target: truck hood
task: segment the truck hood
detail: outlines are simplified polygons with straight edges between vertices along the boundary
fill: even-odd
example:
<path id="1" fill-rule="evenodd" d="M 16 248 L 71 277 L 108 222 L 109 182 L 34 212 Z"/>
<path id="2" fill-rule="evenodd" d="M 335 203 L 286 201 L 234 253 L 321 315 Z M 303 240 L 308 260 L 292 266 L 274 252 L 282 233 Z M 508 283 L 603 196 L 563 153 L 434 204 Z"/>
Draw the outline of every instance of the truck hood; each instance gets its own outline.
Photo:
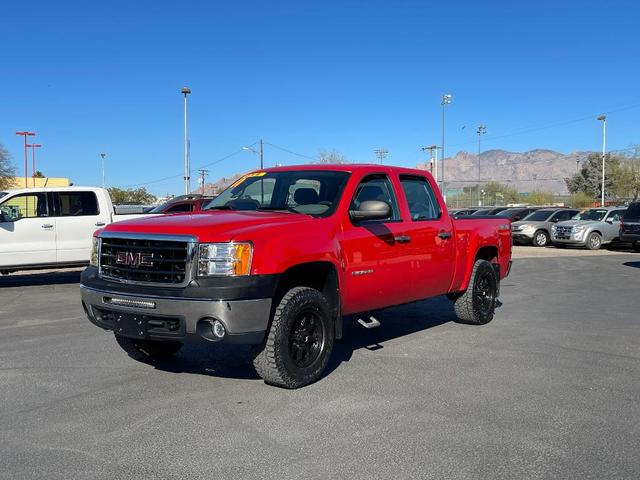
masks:
<path id="1" fill-rule="evenodd" d="M 187 213 L 164 215 L 153 215 L 149 217 L 126 221 L 120 221 L 106 227 L 105 231 L 114 232 L 151 234 L 162 235 L 190 235 L 195 236 L 199 242 L 222 242 L 234 240 L 251 240 L 246 237 L 251 231 L 282 226 L 287 226 L 316 221 L 314 217 L 308 215 L 284 212 L 246 211 L 208 211 L 204 212 Z"/>
<path id="2" fill-rule="evenodd" d="M 567 221 L 559 222 L 555 225 L 571 227 L 579 225 L 585 225 L 583 226 L 590 225 L 600 223 L 601 223 L 601 221 L 589 220 L 569 220 Z"/>

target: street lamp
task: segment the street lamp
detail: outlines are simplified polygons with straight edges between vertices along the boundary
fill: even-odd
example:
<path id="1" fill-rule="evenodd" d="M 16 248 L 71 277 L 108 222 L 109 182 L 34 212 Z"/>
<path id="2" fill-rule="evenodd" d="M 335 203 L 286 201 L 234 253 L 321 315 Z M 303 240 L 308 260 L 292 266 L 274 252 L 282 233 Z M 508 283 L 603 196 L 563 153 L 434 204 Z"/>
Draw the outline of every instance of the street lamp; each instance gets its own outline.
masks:
<path id="1" fill-rule="evenodd" d="M 102 153 L 100 154 L 101 158 L 101 168 L 102 184 L 102 188 L 105 188 L 105 158 L 107 155 L 106 153 Z"/>
<path id="2" fill-rule="evenodd" d="M 601 202 L 601 206 L 604 206 L 605 202 L 605 172 L 606 138 L 606 115 L 602 114 L 604 115 L 599 115 L 596 119 L 603 122 L 602 125 L 602 181 Z"/>
<path id="3" fill-rule="evenodd" d="M 477 161 L 478 165 L 478 192 L 480 188 L 481 172 L 480 164 L 481 144 L 481 136 L 485 134 L 486 134 L 486 127 L 484 124 L 480 124 L 477 129 L 478 139 L 478 157 Z M 480 197 L 479 195 L 478 198 L 478 206 L 481 206 Z"/>
<path id="4" fill-rule="evenodd" d="M 187 112 L 187 97 L 191 92 L 190 88 L 186 87 L 181 88 L 181 92 L 184 96 L 184 181 L 185 195 L 188 195 L 190 190 L 190 170 L 189 147 L 188 133 Z"/>
<path id="5" fill-rule="evenodd" d="M 248 146 L 242 147 L 242 151 L 243 150 L 249 151 L 257 155 L 259 155 L 260 159 L 260 169 L 262 170 L 264 167 L 264 143 L 262 139 L 260 139 L 259 144 L 260 144 L 259 151 L 259 152 L 255 150 L 252 146 Z"/>
<path id="6" fill-rule="evenodd" d="M 23 131 L 20 132 L 16 132 L 16 135 L 24 136 L 24 174 L 25 188 L 29 187 L 28 186 L 27 178 L 28 176 L 28 163 L 27 144 L 28 146 L 27 137 L 30 136 L 35 136 L 35 132 Z"/>
<path id="7" fill-rule="evenodd" d="M 36 170 L 35 153 L 35 148 L 39 148 L 43 146 L 40 144 L 28 144 L 27 146 L 31 148 L 32 150 L 32 182 L 34 189 L 35 187 L 35 174 Z"/>
<path id="8" fill-rule="evenodd" d="M 442 194 L 446 203 L 445 177 L 444 163 L 445 159 L 445 106 L 452 103 L 452 94 L 443 94 L 441 100 L 442 109 L 441 134 L 441 147 L 442 155 L 441 159 L 442 165 L 441 172 L 442 182 L 441 186 Z"/>

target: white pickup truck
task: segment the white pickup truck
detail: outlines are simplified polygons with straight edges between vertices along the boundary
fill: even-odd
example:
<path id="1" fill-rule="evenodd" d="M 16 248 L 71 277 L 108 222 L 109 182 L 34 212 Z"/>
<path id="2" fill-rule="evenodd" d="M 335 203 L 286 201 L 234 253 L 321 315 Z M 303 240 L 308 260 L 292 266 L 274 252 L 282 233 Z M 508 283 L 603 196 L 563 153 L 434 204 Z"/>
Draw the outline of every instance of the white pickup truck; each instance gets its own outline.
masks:
<path id="1" fill-rule="evenodd" d="M 72 187 L 14 189 L 0 192 L 0 273 L 5 274 L 15 271 L 44 268 L 80 266 L 89 263 L 92 234 L 95 230 L 103 227 L 112 222 L 148 216 L 143 214 L 125 215 L 116 214 L 108 191 L 100 187 Z"/>

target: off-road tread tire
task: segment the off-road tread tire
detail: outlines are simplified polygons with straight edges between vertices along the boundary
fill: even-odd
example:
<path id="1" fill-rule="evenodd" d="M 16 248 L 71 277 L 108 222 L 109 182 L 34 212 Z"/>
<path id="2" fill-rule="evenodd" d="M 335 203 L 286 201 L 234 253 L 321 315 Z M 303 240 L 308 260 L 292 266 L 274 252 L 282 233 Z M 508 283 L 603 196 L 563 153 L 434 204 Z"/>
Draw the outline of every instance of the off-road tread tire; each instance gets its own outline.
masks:
<path id="1" fill-rule="evenodd" d="M 481 259 L 476 261 L 473 267 L 467 290 L 454 302 L 454 310 L 457 316 L 459 323 L 463 323 L 477 325 L 482 325 L 488 323 L 493 319 L 495 308 L 495 304 L 499 290 L 499 280 L 496 276 L 496 290 L 494 301 L 494 307 L 489 316 L 479 316 L 473 304 L 473 293 L 475 282 L 478 272 L 484 269 L 488 269 L 495 277 L 496 275 L 495 271 L 490 262 Z"/>
<path id="2" fill-rule="evenodd" d="M 546 247 L 550 245 L 551 241 L 550 235 L 547 232 L 543 230 L 537 230 L 534 234 L 532 242 L 533 246 L 538 247 Z M 536 239 L 539 233 L 544 233 L 546 237 L 546 243 L 543 245 L 538 244 Z"/>
<path id="3" fill-rule="evenodd" d="M 283 296 L 274 312 L 265 343 L 254 349 L 253 365 L 257 373 L 266 383 L 276 386 L 292 389 L 299 388 L 318 380 L 324 371 L 331 355 L 333 347 L 335 330 L 332 319 L 330 306 L 324 295 L 316 289 L 305 287 L 294 287 Z M 288 338 L 290 325 L 289 316 L 307 302 L 314 302 L 322 312 L 321 316 L 325 323 L 325 346 L 320 359 L 311 371 L 303 373 L 293 371 L 287 367 L 284 356 L 288 354 L 281 341 L 284 336 L 284 344 L 288 344 Z"/>
<path id="4" fill-rule="evenodd" d="M 602 236 L 596 232 L 591 232 L 587 237 L 585 244 L 586 248 L 590 250 L 598 250 L 602 248 Z M 597 248 L 593 248 L 591 244 L 591 237 L 596 236 L 600 237 L 600 240 Z"/>
<path id="5" fill-rule="evenodd" d="M 146 363 L 150 363 L 154 361 L 165 360 L 169 358 L 179 351 L 183 345 L 181 342 L 173 341 L 163 341 L 139 340 L 114 334 L 117 343 L 129 356 L 135 360 Z"/>

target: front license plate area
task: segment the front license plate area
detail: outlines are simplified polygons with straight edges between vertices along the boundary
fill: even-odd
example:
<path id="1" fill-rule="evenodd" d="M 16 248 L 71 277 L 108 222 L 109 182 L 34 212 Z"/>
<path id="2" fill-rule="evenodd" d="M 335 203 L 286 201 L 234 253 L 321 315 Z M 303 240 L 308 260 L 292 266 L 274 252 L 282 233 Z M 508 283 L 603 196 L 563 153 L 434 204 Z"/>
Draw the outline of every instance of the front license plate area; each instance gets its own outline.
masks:
<path id="1" fill-rule="evenodd" d="M 113 312 L 114 318 L 115 332 L 120 335 L 128 337 L 142 339 L 146 337 L 146 319 L 141 315 L 115 312 Z"/>

